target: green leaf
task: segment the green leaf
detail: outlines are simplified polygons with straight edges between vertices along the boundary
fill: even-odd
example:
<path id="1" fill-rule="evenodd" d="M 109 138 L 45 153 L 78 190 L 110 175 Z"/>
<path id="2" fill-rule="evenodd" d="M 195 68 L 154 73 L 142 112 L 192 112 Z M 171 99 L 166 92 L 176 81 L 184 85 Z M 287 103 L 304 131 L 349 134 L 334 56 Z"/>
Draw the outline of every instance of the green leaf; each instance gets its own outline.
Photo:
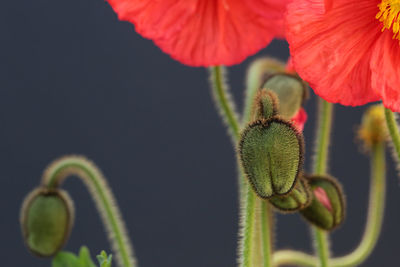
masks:
<path id="1" fill-rule="evenodd" d="M 86 246 L 82 246 L 79 253 L 79 261 L 80 267 L 96 267 L 95 263 L 92 260 L 89 250 Z"/>
<path id="2" fill-rule="evenodd" d="M 87 267 L 85 266 L 80 265 L 78 258 L 76 255 L 70 252 L 59 252 L 53 259 L 52 263 L 52 267 Z"/>
<path id="3" fill-rule="evenodd" d="M 106 252 L 103 250 L 100 255 L 97 256 L 97 258 L 100 264 L 100 267 L 111 267 L 112 256 L 111 254 L 107 256 Z"/>

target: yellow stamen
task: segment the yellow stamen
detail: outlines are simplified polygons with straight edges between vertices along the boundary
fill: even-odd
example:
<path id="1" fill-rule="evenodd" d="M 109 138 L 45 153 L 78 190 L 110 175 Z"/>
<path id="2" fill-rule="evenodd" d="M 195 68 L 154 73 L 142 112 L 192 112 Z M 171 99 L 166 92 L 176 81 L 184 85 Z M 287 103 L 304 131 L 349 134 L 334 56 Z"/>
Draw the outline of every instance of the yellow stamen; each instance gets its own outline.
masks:
<path id="1" fill-rule="evenodd" d="M 389 29 L 392 28 L 393 34 L 393 39 L 397 39 L 400 40 L 400 0 L 382 0 L 382 1 L 378 6 L 380 11 L 377 13 L 376 18 L 377 19 L 383 24 L 382 33 L 385 29 Z"/>

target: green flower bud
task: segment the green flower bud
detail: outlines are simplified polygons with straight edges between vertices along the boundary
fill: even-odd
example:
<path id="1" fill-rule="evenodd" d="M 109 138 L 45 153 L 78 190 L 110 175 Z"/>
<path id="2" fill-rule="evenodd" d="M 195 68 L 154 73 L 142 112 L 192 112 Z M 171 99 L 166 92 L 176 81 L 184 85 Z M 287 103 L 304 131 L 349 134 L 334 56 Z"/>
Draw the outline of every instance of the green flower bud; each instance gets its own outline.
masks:
<path id="1" fill-rule="evenodd" d="M 252 118 L 253 118 L 257 120 L 262 119 L 268 119 L 274 116 L 278 115 L 278 110 L 279 104 L 277 96 L 273 91 L 264 89 L 262 89 L 258 91 L 254 100 L 252 114 Z"/>
<path id="2" fill-rule="evenodd" d="M 248 125 L 242 133 L 239 145 L 240 160 L 244 171 L 249 181 L 257 195 L 262 198 L 269 198 L 275 195 L 284 195 L 288 193 L 293 189 L 303 163 L 304 143 L 302 134 L 298 132 L 291 123 L 276 117 L 266 120 L 262 120 L 254 122 Z"/>
<path id="3" fill-rule="evenodd" d="M 345 215 L 345 202 L 344 195 L 342 192 L 341 186 L 337 180 L 333 178 L 325 176 L 319 176 L 314 176 L 308 177 L 309 184 L 313 193 L 313 200 L 309 206 L 301 211 L 303 217 L 316 226 L 324 230 L 331 231 L 343 222 Z"/>
<path id="4" fill-rule="evenodd" d="M 264 83 L 262 87 L 271 90 L 277 94 L 280 104 L 280 108 L 279 113 L 286 119 L 291 119 L 298 111 L 301 107 L 305 98 L 307 97 L 308 93 L 307 88 L 305 84 L 298 76 L 285 73 L 276 73 L 266 77 L 266 81 Z"/>
<path id="5" fill-rule="evenodd" d="M 24 201 L 21 211 L 21 224 L 24 241 L 29 250 L 34 254 L 41 257 L 49 257 L 54 255 L 61 249 L 68 239 L 74 219 L 74 210 L 72 201 L 66 192 L 61 190 L 55 189 L 51 190 L 44 188 L 39 188 L 31 192 Z"/>
<path id="6" fill-rule="evenodd" d="M 298 182 L 294 188 L 288 195 L 284 196 L 274 196 L 269 199 L 270 203 L 277 209 L 282 212 L 287 213 L 292 213 L 303 209 L 310 205 L 312 200 L 312 194 L 309 186 L 307 182 L 304 178 L 300 178 Z"/>

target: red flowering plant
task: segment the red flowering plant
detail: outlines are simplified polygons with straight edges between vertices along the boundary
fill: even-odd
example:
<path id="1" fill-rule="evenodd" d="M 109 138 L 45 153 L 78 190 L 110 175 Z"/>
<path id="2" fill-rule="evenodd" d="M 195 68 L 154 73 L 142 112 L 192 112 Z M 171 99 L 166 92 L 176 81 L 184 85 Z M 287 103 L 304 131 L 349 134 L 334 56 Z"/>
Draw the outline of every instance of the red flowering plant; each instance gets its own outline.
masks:
<path id="1" fill-rule="evenodd" d="M 240 232 L 238 263 L 243 267 L 267 267 L 291 264 L 306 266 L 357 266 L 371 254 L 382 226 L 385 190 L 385 144 L 390 134 L 400 156 L 400 136 L 391 110 L 400 111 L 400 66 L 400 0 L 291 0 L 215 0 L 107 0 L 120 19 L 131 22 L 139 34 L 151 40 L 162 50 L 173 58 L 188 66 L 209 67 L 211 88 L 216 105 L 229 130 L 240 166 L 239 178 Z M 68 156 L 55 161 L 46 169 L 40 186 L 27 197 L 21 210 L 21 223 L 24 239 L 29 250 L 39 256 L 55 256 L 54 266 L 93 267 L 86 250 L 80 256 L 58 253 L 68 238 L 74 218 L 72 201 L 59 186 L 68 175 L 78 175 L 89 188 L 108 231 L 118 265 L 122 267 L 135 267 L 137 263 L 117 205 L 103 175 L 91 161 L 79 156 Z M 343 257 L 331 258 L 327 234 L 339 226 L 345 218 L 345 199 L 340 182 L 327 173 L 327 162 L 333 111 L 332 102 L 347 105 L 361 105 L 381 99 L 387 110 L 380 105 L 371 106 L 363 117 L 358 136 L 371 156 L 371 188 L 367 227 L 362 241 L 355 251 Z M 252 62 L 248 68 L 243 113 L 238 115 L 227 85 L 225 66 L 238 64 L 268 45 L 273 38 L 286 38 L 290 46 L 291 56 L 288 64 L 269 58 L 261 58 Z M 315 236 L 316 255 L 309 255 L 298 251 L 274 249 L 273 216 L 274 212 L 299 213 L 312 228 Z M 303 129 L 308 116 L 303 106 L 309 95 L 309 85 L 319 97 L 318 125 L 313 170 L 306 172 L 303 165 L 305 157 Z M 111 260 L 104 254 L 101 263 L 109 267 Z"/>

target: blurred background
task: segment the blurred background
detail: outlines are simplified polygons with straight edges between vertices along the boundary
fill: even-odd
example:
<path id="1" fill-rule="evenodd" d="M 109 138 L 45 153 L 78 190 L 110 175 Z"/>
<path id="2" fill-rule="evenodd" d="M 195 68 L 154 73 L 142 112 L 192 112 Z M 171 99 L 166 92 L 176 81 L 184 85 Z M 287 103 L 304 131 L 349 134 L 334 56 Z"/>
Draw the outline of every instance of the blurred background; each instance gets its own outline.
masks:
<path id="1" fill-rule="evenodd" d="M 140 266 L 187 267 L 210 267 L 235 266 L 238 218 L 235 156 L 229 139 L 211 100 L 206 69 L 187 67 L 169 58 L 152 43 L 136 34 L 131 24 L 120 22 L 108 4 L 101 0 L 78 1 L 42 0 L 30 1 L 3 1 L 0 11 L 0 188 L 1 207 L 0 230 L 3 266 L 50 266 L 50 260 L 36 259 L 26 250 L 22 241 L 18 219 L 21 202 L 27 193 L 38 185 L 42 171 L 50 161 L 65 154 L 83 154 L 97 163 L 104 172 L 116 196 L 135 247 Z M 358 245 L 365 225 L 369 179 L 369 160 L 355 140 L 355 131 L 364 108 L 348 108 L 336 105 L 330 165 L 332 174 L 344 184 L 348 205 L 347 219 L 343 226 L 332 234 L 334 255 L 342 255 Z M 102 249 L 110 251 L 102 226 L 91 199 L 80 180 L 71 178 L 64 185 L 74 200 L 76 207 L 76 223 L 66 249 L 75 252 L 85 243 L 94 255 Z M 391 159 L 388 154 L 388 177 L 387 206 L 383 232 L 374 253 L 363 266 L 394 266 L 399 254 L 400 189 Z M 277 215 L 277 248 L 293 248 L 311 252 L 312 248 L 308 228 L 298 215 Z M 244 76 L 247 66 L 255 57 L 268 55 L 287 60 L 288 48 L 285 41 L 274 41 L 271 45 L 239 66 L 229 67 L 229 78 L 238 108 L 242 109 Z M 309 117 L 305 130 L 306 142 L 306 167 L 310 167 L 314 133 L 315 97 L 311 96 L 306 107 Z"/>

